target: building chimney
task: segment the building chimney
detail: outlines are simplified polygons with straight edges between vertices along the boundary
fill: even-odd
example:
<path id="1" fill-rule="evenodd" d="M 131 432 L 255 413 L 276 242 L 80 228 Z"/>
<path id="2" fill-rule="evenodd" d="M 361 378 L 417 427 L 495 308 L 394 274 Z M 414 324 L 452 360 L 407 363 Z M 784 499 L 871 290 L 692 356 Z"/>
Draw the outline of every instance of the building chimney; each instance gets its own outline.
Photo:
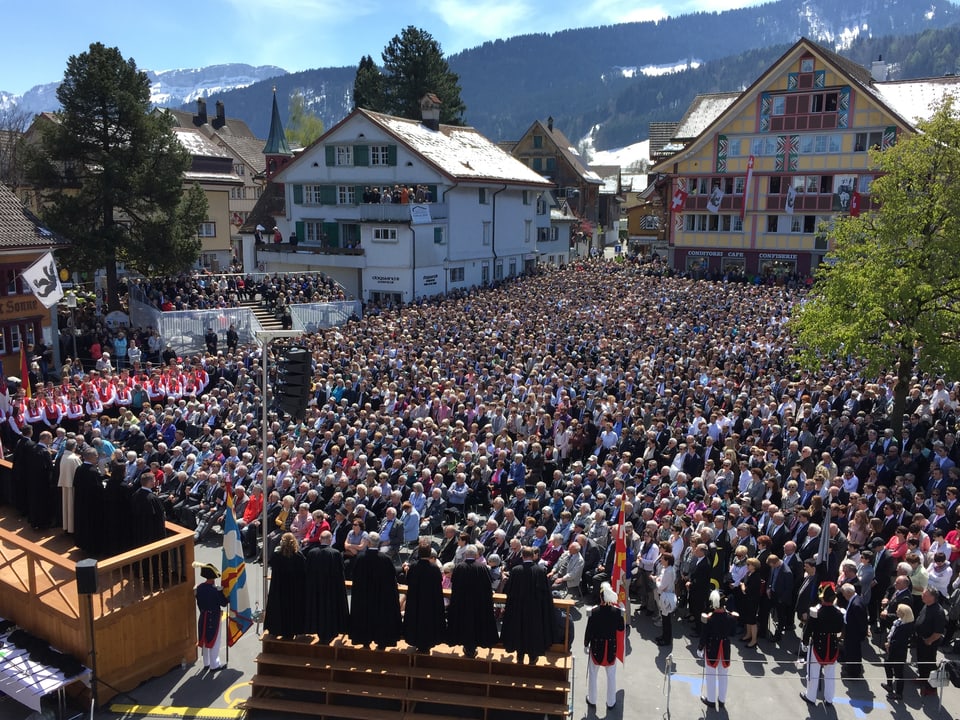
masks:
<path id="1" fill-rule="evenodd" d="M 553 124 L 554 120 L 552 116 L 548 116 L 547 123 L 548 129 L 551 133 L 553 130 Z"/>
<path id="2" fill-rule="evenodd" d="M 425 127 L 435 131 L 439 131 L 441 102 L 435 94 L 428 93 L 421 99 L 420 104 L 422 123 Z"/>
<path id="3" fill-rule="evenodd" d="M 197 98 L 197 112 L 194 118 L 194 125 L 201 126 L 207 123 L 207 117 L 206 102 L 204 98 Z"/>
<path id="4" fill-rule="evenodd" d="M 225 124 L 225 110 L 224 105 L 222 101 L 218 100 L 216 103 L 216 118 L 213 123 L 214 128 L 218 129 L 222 128 Z"/>
<path id="5" fill-rule="evenodd" d="M 879 55 L 877 61 L 872 61 L 871 72 L 871 76 L 873 80 L 880 82 L 886 81 L 888 76 L 888 65 L 882 59 L 882 55 Z"/>

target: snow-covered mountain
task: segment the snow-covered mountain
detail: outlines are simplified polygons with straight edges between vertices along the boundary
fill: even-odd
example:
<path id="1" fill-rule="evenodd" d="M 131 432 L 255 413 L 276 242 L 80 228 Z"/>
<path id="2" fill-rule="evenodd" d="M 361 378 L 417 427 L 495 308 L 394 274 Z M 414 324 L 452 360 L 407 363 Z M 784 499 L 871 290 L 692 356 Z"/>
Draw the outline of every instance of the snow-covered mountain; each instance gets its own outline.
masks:
<path id="1" fill-rule="evenodd" d="M 151 83 L 151 101 L 154 105 L 177 107 L 203 97 L 249 86 L 257 82 L 288 74 L 286 70 L 272 65 L 258 66 L 237 63 L 207 66 L 202 68 L 145 71 Z M 14 106 L 30 113 L 56 110 L 60 106 L 55 95 L 59 82 L 36 85 L 21 96 L 0 90 L 0 110 Z"/>

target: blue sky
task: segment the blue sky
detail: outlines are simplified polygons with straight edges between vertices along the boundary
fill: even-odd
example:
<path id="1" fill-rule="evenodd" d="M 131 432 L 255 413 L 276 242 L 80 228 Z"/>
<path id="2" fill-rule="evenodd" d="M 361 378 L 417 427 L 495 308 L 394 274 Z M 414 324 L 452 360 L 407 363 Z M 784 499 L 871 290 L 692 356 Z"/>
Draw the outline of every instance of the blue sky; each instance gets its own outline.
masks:
<path id="1" fill-rule="evenodd" d="M 133 57 L 141 69 L 157 70 L 235 62 L 278 65 L 290 71 L 329 66 L 355 65 L 363 54 L 371 54 L 378 63 L 383 47 L 408 24 L 430 32 L 448 55 L 488 40 L 529 33 L 661 18 L 700 10 L 716 11 L 758 3 L 754 0 L 682 0 L 678 2 L 615 0 L 394 0 L 167 0 L 161 3 L 109 0 L 46 0 L 39 5 L 14 1 L 5 11 L 7 29 L 0 58 L 0 90 L 20 94 L 36 84 L 61 80 L 68 56 L 85 51 L 93 41 L 118 47 L 125 57 Z"/>

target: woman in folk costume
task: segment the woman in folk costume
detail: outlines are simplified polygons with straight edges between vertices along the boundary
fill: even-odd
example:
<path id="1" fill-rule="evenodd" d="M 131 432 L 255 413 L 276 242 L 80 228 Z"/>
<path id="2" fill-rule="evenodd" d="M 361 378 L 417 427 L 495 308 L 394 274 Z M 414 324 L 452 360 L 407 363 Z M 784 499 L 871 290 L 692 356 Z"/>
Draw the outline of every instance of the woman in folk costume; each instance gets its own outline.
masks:
<path id="1" fill-rule="evenodd" d="M 193 562 L 194 567 L 200 568 L 200 573 L 204 581 L 197 586 L 195 594 L 199 612 L 198 623 L 198 645 L 201 649 L 204 668 L 213 671 L 220 670 L 223 666 L 220 661 L 219 656 L 221 641 L 220 631 L 221 627 L 221 609 L 229 603 L 221 588 L 213 583 L 221 574 L 213 564 L 204 564 Z"/>
<path id="2" fill-rule="evenodd" d="M 596 706 L 597 690 L 597 674 L 600 667 L 605 667 L 607 685 L 606 702 L 607 708 L 613 708 L 616 704 L 617 689 L 616 672 L 618 633 L 624 629 L 623 611 L 618 602 L 617 594 L 607 581 L 601 584 L 601 603 L 593 609 L 589 617 L 584 637 L 585 648 L 588 654 L 588 685 L 586 703 L 591 706 Z"/>
<path id="3" fill-rule="evenodd" d="M 834 584 L 830 582 L 823 582 L 819 591 L 820 605 L 811 607 L 804 630 L 802 644 L 809 648 L 807 660 L 807 683 L 806 692 L 800 692 L 801 696 L 810 704 L 816 704 L 821 667 L 823 671 L 824 704 L 832 705 L 834 699 L 840 643 L 840 638 L 844 629 L 844 617 L 842 611 L 835 607 L 836 593 Z"/>
<path id="4" fill-rule="evenodd" d="M 725 706 L 728 684 L 728 670 L 730 663 L 731 647 L 730 636 L 736 631 L 737 613 L 727 612 L 723 605 L 719 590 L 713 589 L 708 598 L 710 612 L 702 615 L 703 626 L 698 651 L 704 662 L 704 675 L 705 695 L 701 695 L 701 702 L 705 705 L 712 706 L 718 702 L 721 709 Z"/>

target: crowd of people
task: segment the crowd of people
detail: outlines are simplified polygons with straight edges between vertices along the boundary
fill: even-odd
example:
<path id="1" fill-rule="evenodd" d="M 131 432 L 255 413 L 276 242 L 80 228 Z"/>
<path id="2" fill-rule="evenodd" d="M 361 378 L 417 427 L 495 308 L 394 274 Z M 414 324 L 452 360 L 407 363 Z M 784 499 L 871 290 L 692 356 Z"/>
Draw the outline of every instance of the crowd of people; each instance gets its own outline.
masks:
<path id="1" fill-rule="evenodd" d="M 826 581 L 844 608 L 864 606 L 866 617 L 848 611 L 832 646 L 842 643 L 844 674 L 859 675 L 868 635 L 878 647 L 899 648 L 908 604 L 916 622 L 909 635 L 924 674 L 955 631 L 960 537 L 956 387 L 950 378 L 913 377 L 903 432 L 896 435 L 891 412 L 895 375 L 870 376 L 855 360 L 806 370 L 797 364 L 787 321 L 806 286 L 708 282 L 649 273 L 632 264 L 593 259 L 521 280 L 377 312 L 299 341 L 313 352 L 316 384 L 303 422 L 270 415 L 266 457 L 261 456 L 261 351 L 244 347 L 70 377 L 41 391 L 35 403 L 14 397 L 6 414 L 9 443 L 17 440 L 25 424 L 51 434 L 54 464 L 67 440 L 97 449 L 97 465 L 124 486 L 143 485 L 161 500 L 166 518 L 196 528 L 197 542 L 209 540 L 222 520 L 227 480 L 233 488 L 247 556 L 289 558 L 290 573 L 308 583 L 303 564 L 314 547 L 340 553 L 346 578 L 362 579 L 374 555 L 391 563 L 395 583 L 429 553 L 444 584 L 468 563 L 493 591 L 508 588 L 530 552 L 551 591 L 596 603 L 615 562 L 611 534 L 622 515 L 627 539 L 628 611 L 634 625 L 649 617 L 662 628 L 658 642 L 670 645 L 678 616 L 704 639 L 714 607 L 712 589 L 742 627 L 743 646 L 756 652 L 794 633 L 828 633 L 810 617 Z M 289 604 L 274 605 L 268 624 L 299 616 L 298 585 L 280 583 Z M 828 557 L 816 561 L 821 531 L 829 535 Z M 457 627 L 455 604 L 451 601 L 448 625 Z M 267 528 L 260 527 L 264 502 L 268 510 Z M 891 697 L 903 692 L 894 676 Z"/>

